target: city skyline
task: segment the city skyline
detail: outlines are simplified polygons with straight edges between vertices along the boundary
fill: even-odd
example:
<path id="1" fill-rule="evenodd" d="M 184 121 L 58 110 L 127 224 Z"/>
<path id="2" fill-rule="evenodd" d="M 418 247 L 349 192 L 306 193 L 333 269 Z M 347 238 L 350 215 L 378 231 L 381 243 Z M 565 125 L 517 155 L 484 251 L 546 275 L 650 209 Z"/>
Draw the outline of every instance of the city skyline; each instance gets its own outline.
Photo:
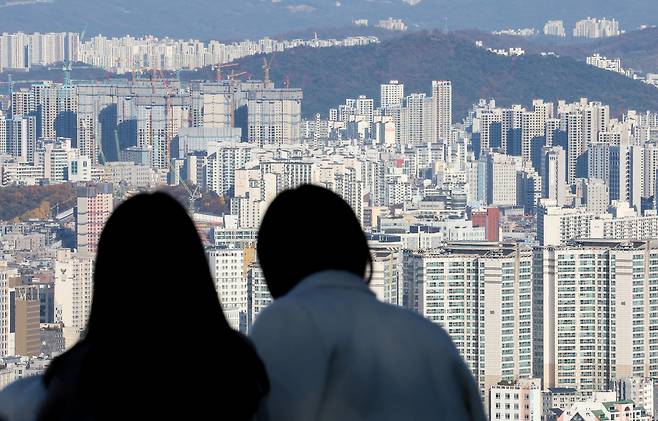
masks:
<path id="1" fill-rule="evenodd" d="M 464 38 L 439 31 L 403 37 L 352 36 L 246 40 L 229 43 L 154 37 L 87 37 L 84 33 L 4 33 L 0 35 L 0 70 L 28 77 L 17 87 L 12 80 L 0 94 L 0 388 L 23 376 L 42 373 L 52 358 L 72 348 L 84 335 L 92 301 L 97 243 L 115 207 L 141 192 L 165 191 L 185 206 L 201 238 L 214 287 L 229 326 L 247 336 L 261 313 L 273 302 L 257 253 L 259 227 L 271 202 L 283 192 L 311 183 L 336 193 L 350 207 L 371 249 L 370 290 L 379 301 L 414 312 L 445 330 L 473 377 L 489 419 L 548 420 L 658 419 L 658 112 L 629 93 L 622 106 L 600 99 L 601 81 L 612 81 L 623 88 L 609 97 L 616 101 L 630 91 L 658 99 L 658 67 L 636 72 L 620 58 L 583 50 L 577 60 L 523 42 L 532 37 L 604 44 L 624 35 L 625 20 L 595 18 L 550 16 L 535 33 L 521 25 Z M 386 53 L 431 42 L 462 53 L 451 58 L 454 78 L 429 68 L 430 77 L 403 77 L 422 73 L 421 64 L 400 62 Z M 529 87 L 499 101 L 489 88 L 491 73 L 521 63 L 531 62 L 539 72 L 511 75 L 502 84 L 525 78 Z M 596 76 L 574 97 L 538 88 L 554 69 Z M 356 19 L 351 25 L 398 33 L 414 31 L 411 20 L 389 17 Z M 85 63 L 114 73 L 103 80 L 77 80 L 71 76 L 73 63 Z M 327 241 L 322 218 L 309 215 L 309 251 Z M 289 77 L 289 60 L 324 65 L 328 72 Z M 64 80 L 29 79 L 39 68 L 60 65 Z M 357 81 L 329 97 L 322 93 L 338 88 L 324 75 Z M 402 8 L 424 8 L 429 1 L 404 1 Z M 126 271 L 141 261 L 115 262 Z M 468 84 L 466 79 L 483 79 L 484 87 Z M 199 77 L 180 77 L 184 69 Z M 475 62 L 493 66 L 473 69 Z M 293 13 L 315 13 L 302 8 Z M 313 112 L 304 111 L 313 100 Z"/>

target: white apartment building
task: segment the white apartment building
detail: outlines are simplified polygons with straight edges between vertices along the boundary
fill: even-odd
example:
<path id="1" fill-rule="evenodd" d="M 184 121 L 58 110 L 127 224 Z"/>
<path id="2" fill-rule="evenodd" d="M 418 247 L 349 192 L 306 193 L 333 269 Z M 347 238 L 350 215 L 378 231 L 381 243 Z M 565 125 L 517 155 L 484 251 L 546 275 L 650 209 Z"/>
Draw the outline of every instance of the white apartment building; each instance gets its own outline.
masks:
<path id="1" fill-rule="evenodd" d="M 520 168 L 520 161 L 517 157 L 491 152 L 486 157 L 486 173 L 487 179 L 486 188 L 487 204 L 491 206 L 517 206 L 517 172 Z"/>
<path id="2" fill-rule="evenodd" d="M 588 179 L 583 182 L 583 199 L 587 212 L 599 215 L 604 214 L 608 211 L 609 203 L 610 203 L 608 187 L 603 180 L 595 179 Z"/>
<path id="3" fill-rule="evenodd" d="M 247 137 L 249 142 L 261 146 L 269 144 L 279 145 L 284 144 L 297 144 L 301 142 L 301 109 L 302 91 L 298 89 L 272 89 L 248 92 L 247 103 L 248 112 Z"/>
<path id="4" fill-rule="evenodd" d="M 55 140 L 45 140 L 38 142 L 34 160 L 35 166 L 43 166 L 44 178 L 53 184 L 62 183 L 66 181 L 90 181 L 91 177 L 90 171 L 91 169 L 90 158 L 80 155 L 78 149 L 71 147 L 71 139 L 67 138 L 58 138 Z M 85 168 L 81 167 L 78 164 L 86 164 Z"/>
<path id="5" fill-rule="evenodd" d="M 401 19 L 397 19 L 390 17 L 387 19 L 377 21 L 379 22 L 374 26 L 381 28 L 392 31 L 405 31 L 409 28 Z"/>
<path id="6" fill-rule="evenodd" d="M 549 36 L 566 37 L 564 22 L 561 20 L 549 20 L 545 25 L 543 31 L 545 35 Z"/>
<path id="7" fill-rule="evenodd" d="M 22 88 L 20 89 L 15 89 L 11 94 L 11 116 L 27 115 L 32 112 L 36 111 L 36 105 L 34 99 L 34 94 L 30 89 Z"/>
<path id="8" fill-rule="evenodd" d="M 113 202 L 112 185 L 108 184 L 79 186 L 76 192 L 77 198 L 75 211 L 76 229 L 76 242 L 78 251 L 82 252 L 95 253 L 103 229 L 113 210 Z"/>
<path id="9" fill-rule="evenodd" d="M 543 405 L 541 379 L 533 378 L 527 378 L 509 382 L 503 381 L 489 389 L 489 407 L 487 408 L 490 420 L 495 421 L 509 420 L 530 421 L 542 421 Z"/>
<path id="10" fill-rule="evenodd" d="M 237 142 L 220 142 L 210 147 L 206 172 L 206 186 L 208 191 L 213 191 L 220 195 L 224 195 L 231 190 L 235 188 L 235 173 L 237 169 L 241 168 L 251 159 L 254 146 L 249 144 Z"/>
<path id="11" fill-rule="evenodd" d="M 55 323 L 63 323 L 63 333 L 65 345 L 67 349 L 74 345 L 78 340 L 87 323 L 92 302 L 93 284 L 93 255 L 89 253 L 77 252 L 66 249 L 59 249 L 57 253 L 54 267 L 55 277 Z"/>
<path id="12" fill-rule="evenodd" d="M 623 68 L 620 58 L 610 59 L 597 53 L 590 56 L 586 60 L 587 64 L 601 69 L 618 73 L 626 75 L 632 75 L 632 73 Z"/>
<path id="13" fill-rule="evenodd" d="M 647 198 L 653 196 L 656 190 L 656 177 L 658 174 L 658 144 L 654 142 L 646 142 L 643 146 L 643 174 L 641 178 L 643 186 L 642 197 Z"/>
<path id="14" fill-rule="evenodd" d="M 393 80 L 388 83 L 380 85 L 380 108 L 389 108 L 402 107 L 403 103 L 404 95 L 404 85 L 396 80 Z"/>
<path id="15" fill-rule="evenodd" d="M 370 284 L 370 288 L 379 300 L 390 304 L 402 306 L 404 298 L 401 245 L 400 243 L 388 243 L 370 242 L 373 264 Z"/>
<path id="16" fill-rule="evenodd" d="M 632 240 L 646 240 L 658 238 L 658 216 L 655 211 L 647 211 L 644 216 L 637 216 L 631 208 L 630 213 L 625 215 L 615 212 L 611 218 L 599 218 L 592 220 L 591 238 L 623 239 Z M 620 202 L 628 209 L 626 202 Z"/>
<path id="17" fill-rule="evenodd" d="M 434 106 L 435 120 L 436 127 L 434 133 L 437 139 L 448 140 L 452 137 L 450 135 L 452 128 L 452 85 L 451 81 L 436 81 L 432 81 L 432 98 Z"/>
<path id="18" fill-rule="evenodd" d="M 546 119 L 549 117 L 547 108 L 548 106 L 552 107 L 552 104 L 544 104 L 543 101 L 535 101 L 535 110 L 523 112 L 521 116 L 521 155 L 524 160 L 531 160 L 532 143 L 538 140 L 542 140 L 545 135 Z"/>
<path id="19" fill-rule="evenodd" d="M 360 95 L 356 100 L 356 116 L 364 118 L 365 122 L 370 123 L 374 122 L 373 116 L 374 118 L 374 100 L 363 95 Z"/>
<path id="20" fill-rule="evenodd" d="M 542 252 L 543 270 L 543 387 L 570 387 L 585 392 L 605 390 L 613 379 L 637 376 L 654 377 L 658 374 L 658 330 L 658 300 L 652 291 L 658 288 L 658 244 L 652 241 L 582 240 L 569 245 L 544 248 Z"/>
<path id="21" fill-rule="evenodd" d="M 521 155 L 521 145 L 516 146 L 515 143 L 520 143 L 520 132 L 522 128 L 523 113 L 527 111 L 519 105 L 512 105 L 512 108 L 501 110 L 501 147 L 503 151 L 509 152 L 513 152 L 517 155 Z"/>
<path id="22" fill-rule="evenodd" d="M 0 110 L 0 156 L 4 155 L 8 155 L 7 140 L 7 123 L 5 114 Z"/>
<path id="23" fill-rule="evenodd" d="M 106 172 L 102 178 L 103 181 L 117 185 L 123 182 L 127 183 L 128 186 L 140 188 L 148 188 L 157 185 L 159 181 L 157 174 L 149 166 L 141 165 L 137 165 L 133 162 L 108 162 L 101 168 Z"/>
<path id="24" fill-rule="evenodd" d="M 251 327 L 261 311 L 263 310 L 272 302 L 272 298 L 268 288 L 262 271 L 256 262 L 249 264 L 247 271 L 248 306 L 247 323 L 247 332 L 249 332 Z"/>
<path id="25" fill-rule="evenodd" d="M 586 395 L 573 388 L 563 388 L 549 387 L 544 389 L 543 396 L 543 406 L 544 420 L 548 420 L 555 419 L 557 413 L 561 413 L 568 409 L 574 404 L 584 399 Z"/>
<path id="26" fill-rule="evenodd" d="M 491 243 L 462 243 L 428 251 L 404 251 L 404 282 L 409 290 L 410 305 L 423 316 L 442 326 L 451 337 L 455 345 L 473 373 L 484 399 L 488 401 L 487 391 L 502 380 L 510 380 L 532 376 L 532 272 L 533 256 L 532 251 L 514 246 L 502 246 Z"/>
<path id="27" fill-rule="evenodd" d="M 645 240 L 658 238 L 658 214 L 654 211 L 647 211 L 644 216 L 640 216 L 625 202 L 612 201 L 611 213 L 590 212 L 588 208 L 563 208 L 547 206 L 540 209 L 537 221 L 537 238 L 542 246 L 556 246 L 574 239 L 609 239 L 632 240 Z M 603 201 L 599 200 L 597 207 L 602 207 Z"/>
<path id="28" fill-rule="evenodd" d="M 598 38 L 619 36 L 621 33 L 619 26 L 619 22 L 614 19 L 610 20 L 604 18 L 600 20 L 596 18 L 587 17 L 589 18 L 577 21 L 573 32 L 573 37 Z"/>
<path id="29" fill-rule="evenodd" d="M 435 138 L 436 122 L 436 114 L 434 108 L 435 105 L 432 98 L 427 98 L 424 93 L 412 93 L 405 98 L 405 106 L 400 113 L 400 142 L 405 145 L 417 145 L 430 142 L 434 142 Z"/>
<path id="30" fill-rule="evenodd" d="M 11 323 L 10 304 L 11 299 L 10 292 L 10 280 L 18 276 L 18 272 L 17 269 L 9 267 L 6 261 L 0 259 L 0 358 L 14 353 L 13 341 L 11 337 L 10 328 Z"/>
<path id="31" fill-rule="evenodd" d="M 34 156 L 36 148 L 36 141 L 38 136 L 37 131 L 37 122 L 35 116 L 15 116 L 7 122 L 7 150 L 8 154 L 16 158 L 23 163 L 34 163 Z"/>
<path id="32" fill-rule="evenodd" d="M 588 212 L 583 208 L 570 208 L 548 207 L 541 207 L 538 213 L 537 222 L 537 239 L 540 245 L 547 246 L 556 246 L 576 238 L 592 238 L 591 231 L 591 222 L 597 215 Z"/>
<path id="33" fill-rule="evenodd" d="M 610 200 L 618 200 L 627 201 L 638 210 L 641 208 L 641 198 L 646 197 L 645 187 L 649 188 L 654 184 L 646 179 L 655 179 L 655 167 L 651 167 L 651 159 L 647 160 L 649 153 L 646 149 L 636 145 L 624 144 L 616 146 L 611 143 L 591 143 L 588 153 L 588 168 L 587 177 L 604 180 L 609 190 Z"/>
<path id="34" fill-rule="evenodd" d="M 502 120 L 503 116 L 501 110 L 491 109 L 478 109 L 475 117 L 473 120 L 473 127 L 472 129 L 473 133 L 479 133 L 479 140 L 480 144 L 479 149 L 480 153 L 483 153 L 490 148 L 497 147 L 501 147 L 500 140 L 497 135 L 498 133 L 493 130 L 495 123 L 502 126 Z"/>
<path id="35" fill-rule="evenodd" d="M 28 69 L 33 65 L 45 65 L 68 61 L 78 61 L 78 51 L 80 40 L 80 34 L 76 33 L 39 33 L 27 34 L 19 32 L 14 34 L 4 33 L 0 35 L 0 70 L 5 69 Z"/>
<path id="36" fill-rule="evenodd" d="M 255 259 L 255 251 L 251 249 L 241 249 L 229 247 L 225 248 L 214 247 L 207 250 L 207 254 L 211 272 L 223 311 L 231 327 L 246 334 L 248 323 L 248 304 L 247 267 L 250 260 Z"/>
<path id="37" fill-rule="evenodd" d="M 2 186 L 11 185 L 17 185 L 26 186 L 37 185 L 44 177 L 44 170 L 43 166 L 34 165 L 24 162 L 0 162 L 0 182 Z"/>
<path id="38" fill-rule="evenodd" d="M 561 147 L 549 147 L 544 149 L 544 157 L 542 161 L 542 167 L 541 171 L 542 181 L 542 198 L 550 200 L 560 206 L 566 205 L 567 197 L 566 172 L 566 153 Z"/>

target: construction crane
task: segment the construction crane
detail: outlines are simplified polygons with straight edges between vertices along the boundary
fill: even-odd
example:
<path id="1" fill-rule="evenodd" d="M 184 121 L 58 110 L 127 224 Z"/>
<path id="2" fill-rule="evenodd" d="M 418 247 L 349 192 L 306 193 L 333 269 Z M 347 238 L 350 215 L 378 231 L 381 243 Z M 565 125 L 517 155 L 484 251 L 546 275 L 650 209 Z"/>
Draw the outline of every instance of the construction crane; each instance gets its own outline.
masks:
<path id="1" fill-rule="evenodd" d="M 230 75 L 228 75 L 229 84 L 231 97 L 230 114 L 230 126 L 235 128 L 235 109 L 236 107 L 234 87 L 234 82 L 236 78 L 244 75 L 248 75 L 248 72 L 242 72 L 236 73 L 232 71 Z"/>
<path id="2" fill-rule="evenodd" d="M 230 67 L 233 67 L 238 66 L 238 63 L 219 63 L 213 66 L 213 70 L 215 71 L 215 81 L 219 81 L 223 80 L 222 69 Z"/>
<path id="3" fill-rule="evenodd" d="M 155 85 L 154 74 L 151 74 L 150 77 L 150 81 L 152 93 L 152 95 L 155 95 L 156 91 Z"/>
<path id="4" fill-rule="evenodd" d="M 263 79 L 265 84 L 269 84 L 271 80 L 270 75 L 270 73 L 275 56 L 273 53 L 269 61 L 268 62 L 267 57 L 263 57 L 263 63 L 262 67 L 263 69 L 264 77 Z"/>
<path id="5" fill-rule="evenodd" d="M 194 186 L 194 191 L 190 187 L 180 175 L 177 168 L 174 167 L 172 160 L 169 160 L 169 167 L 174 177 L 171 178 L 179 181 L 179 182 L 184 188 L 188 194 L 189 205 L 188 209 L 191 215 L 193 215 L 196 208 L 195 204 L 197 200 L 201 199 L 202 197 L 199 186 Z"/>
<path id="6" fill-rule="evenodd" d="M 195 213 L 196 207 L 196 201 L 202 198 L 202 194 L 201 194 L 199 186 L 195 186 L 193 191 L 181 177 L 180 182 L 188 193 L 189 206 L 189 210 L 192 215 Z"/>
<path id="7" fill-rule="evenodd" d="M 165 133 L 165 140 L 166 144 L 165 159 L 169 162 L 171 154 L 171 143 L 173 139 L 173 134 L 174 130 L 173 123 L 173 98 L 175 94 L 173 87 L 170 85 L 169 80 L 164 77 L 164 73 L 158 69 L 153 69 L 151 76 L 152 95 L 156 95 L 156 82 L 161 82 L 164 90 L 165 110 L 165 120 L 166 124 Z M 153 130 L 153 126 L 151 124 L 151 130 Z"/>
<path id="8" fill-rule="evenodd" d="M 12 74 L 8 74 L 8 80 L 6 81 L 0 81 L 1 86 L 2 85 L 7 85 L 26 84 L 43 83 L 44 79 L 38 79 L 24 80 L 20 79 L 15 81 L 11 75 Z"/>
<path id="9" fill-rule="evenodd" d="M 87 65 L 77 65 L 76 64 L 75 69 L 98 69 L 98 67 Z M 48 68 L 47 66 L 47 70 L 51 71 L 54 70 L 62 70 L 62 67 L 49 66 Z M 66 65 L 67 62 L 69 67 L 72 67 L 72 64 L 68 59 L 63 61 L 63 65 Z"/>
<path id="10" fill-rule="evenodd" d="M 8 74 L 7 81 L 8 82 L 0 82 L 0 84 L 2 84 L 6 83 L 8 86 L 9 90 L 9 94 L 12 95 L 14 91 L 15 84 L 12 78 L 12 74 Z"/>
<path id="11" fill-rule="evenodd" d="M 159 69 L 157 69 L 153 71 L 157 77 L 158 80 L 162 81 L 163 85 L 163 87 L 167 90 L 169 90 L 170 86 L 170 81 L 169 79 L 165 77 L 165 75 L 163 71 Z"/>
<path id="12" fill-rule="evenodd" d="M 36 79 L 14 80 L 12 75 L 8 73 L 8 77 L 7 81 L 0 81 L 0 85 L 5 85 L 9 86 L 10 93 L 11 91 L 12 93 L 17 84 L 18 85 L 26 85 L 38 83 L 42 83 L 44 79 Z"/>
<path id="13" fill-rule="evenodd" d="M 270 74 L 271 64 L 272 60 L 268 61 L 266 57 L 263 57 L 263 67 L 262 65 L 264 76 L 264 80 L 265 84 L 266 84 L 270 82 Z"/>
<path id="14" fill-rule="evenodd" d="M 239 72 L 235 73 L 237 72 L 232 71 L 228 76 L 227 79 L 230 81 L 232 81 L 239 77 L 246 75 L 249 75 L 249 73 L 245 71 Z"/>
<path id="15" fill-rule="evenodd" d="M 62 70 L 64 73 L 64 85 L 66 86 L 70 86 L 71 84 L 71 74 L 72 68 L 71 63 L 69 60 L 65 60 L 63 64 Z"/>
<path id="16" fill-rule="evenodd" d="M 120 161 L 121 161 L 121 153 L 119 136 L 118 131 L 116 128 L 114 131 L 114 137 L 116 152 L 117 160 Z"/>
<path id="17" fill-rule="evenodd" d="M 140 69 L 137 65 L 133 65 L 131 69 L 131 77 L 130 84 L 131 90 L 132 92 L 132 88 L 135 84 L 138 78 L 138 73 L 141 74 L 141 67 Z M 118 64 L 118 59 L 117 62 Z"/>

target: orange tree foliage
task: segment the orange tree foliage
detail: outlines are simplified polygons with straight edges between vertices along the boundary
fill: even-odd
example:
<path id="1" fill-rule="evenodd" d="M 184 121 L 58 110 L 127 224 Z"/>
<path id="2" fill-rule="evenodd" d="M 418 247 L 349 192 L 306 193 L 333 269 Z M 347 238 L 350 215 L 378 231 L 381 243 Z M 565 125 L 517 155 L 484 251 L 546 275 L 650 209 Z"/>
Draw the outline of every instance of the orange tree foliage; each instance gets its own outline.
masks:
<path id="1" fill-rule="evenodd" d="M 0 188 L 0 220 L 12 220 L 16 218 L 27 218 L 31 217 L 46 218 L 50 217 L 50 207 L 60 204 L 60 211 L 75 205 L 75 189 L 73 184 L 59 184 L 59 185 L 43 186 L 11 186 Z"/>

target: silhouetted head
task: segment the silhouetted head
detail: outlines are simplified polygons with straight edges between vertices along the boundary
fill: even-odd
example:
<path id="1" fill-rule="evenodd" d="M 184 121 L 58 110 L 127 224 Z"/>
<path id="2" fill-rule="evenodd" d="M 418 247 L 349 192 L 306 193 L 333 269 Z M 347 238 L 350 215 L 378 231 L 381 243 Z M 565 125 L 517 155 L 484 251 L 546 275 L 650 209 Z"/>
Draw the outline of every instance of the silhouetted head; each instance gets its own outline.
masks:
<path id="1" fill-rule="evenodd" d="M 349 272 L 364 278 L 367 266 L 371 263 L 371 257 L 366 238 L 352 209 L 340 196 L 324 188 L 311 185 L 304 185 L 295 189 L 285 191 L 276 197 L 267 210 L 260 226 L 257 250 L 259 262 L 269 289 L 274 299 L 283 296 L 307 276 L 325 270 L 340 270 Z"/>
<path id="2" fill-rule="evenodd" d="M 162 193 L 136 195 L 116 208 L 107 222 L 99 241 L 94 276 L 93 300 L 88 325 L 87 339 L 95 341 L 111 342 L 110 346 L 131 335 L 135 341 L 166 341 L 160 335 L 175 331 L 178 340 L 188 342 L 189 346 L 202 345 L 206 338 L 195 336 L 195 331 L 207 330 L 210 338 L 214 336 L 217 329 L 230 329 L 223 315 L 207 262 L 204 249 L 195 226 L 184 208 L 170 196 Z"/>
<path id="3" fill-rule="evenodd" d="M 94 274 L 93 300 L 86 335 L 76 346 L 53 361 L 44 378 L 48 394 L 39 420 L 86 419 L 119 419 L 129 412 L 131 418 L 157 419 L 166 418 L 196 418 L 222 407 L 228 410 L 227 419 L 249 419 L 269 387 L 263 364 L 246 338 L 230 328 L 223 314 L 201 241 L 193 223 L 183 207 L 171 197 L 163 193 L 137 195 L 118 206 L 107 222 L 99 241 Z M 236 399 L 244 404 L 238 407 Z"/>

